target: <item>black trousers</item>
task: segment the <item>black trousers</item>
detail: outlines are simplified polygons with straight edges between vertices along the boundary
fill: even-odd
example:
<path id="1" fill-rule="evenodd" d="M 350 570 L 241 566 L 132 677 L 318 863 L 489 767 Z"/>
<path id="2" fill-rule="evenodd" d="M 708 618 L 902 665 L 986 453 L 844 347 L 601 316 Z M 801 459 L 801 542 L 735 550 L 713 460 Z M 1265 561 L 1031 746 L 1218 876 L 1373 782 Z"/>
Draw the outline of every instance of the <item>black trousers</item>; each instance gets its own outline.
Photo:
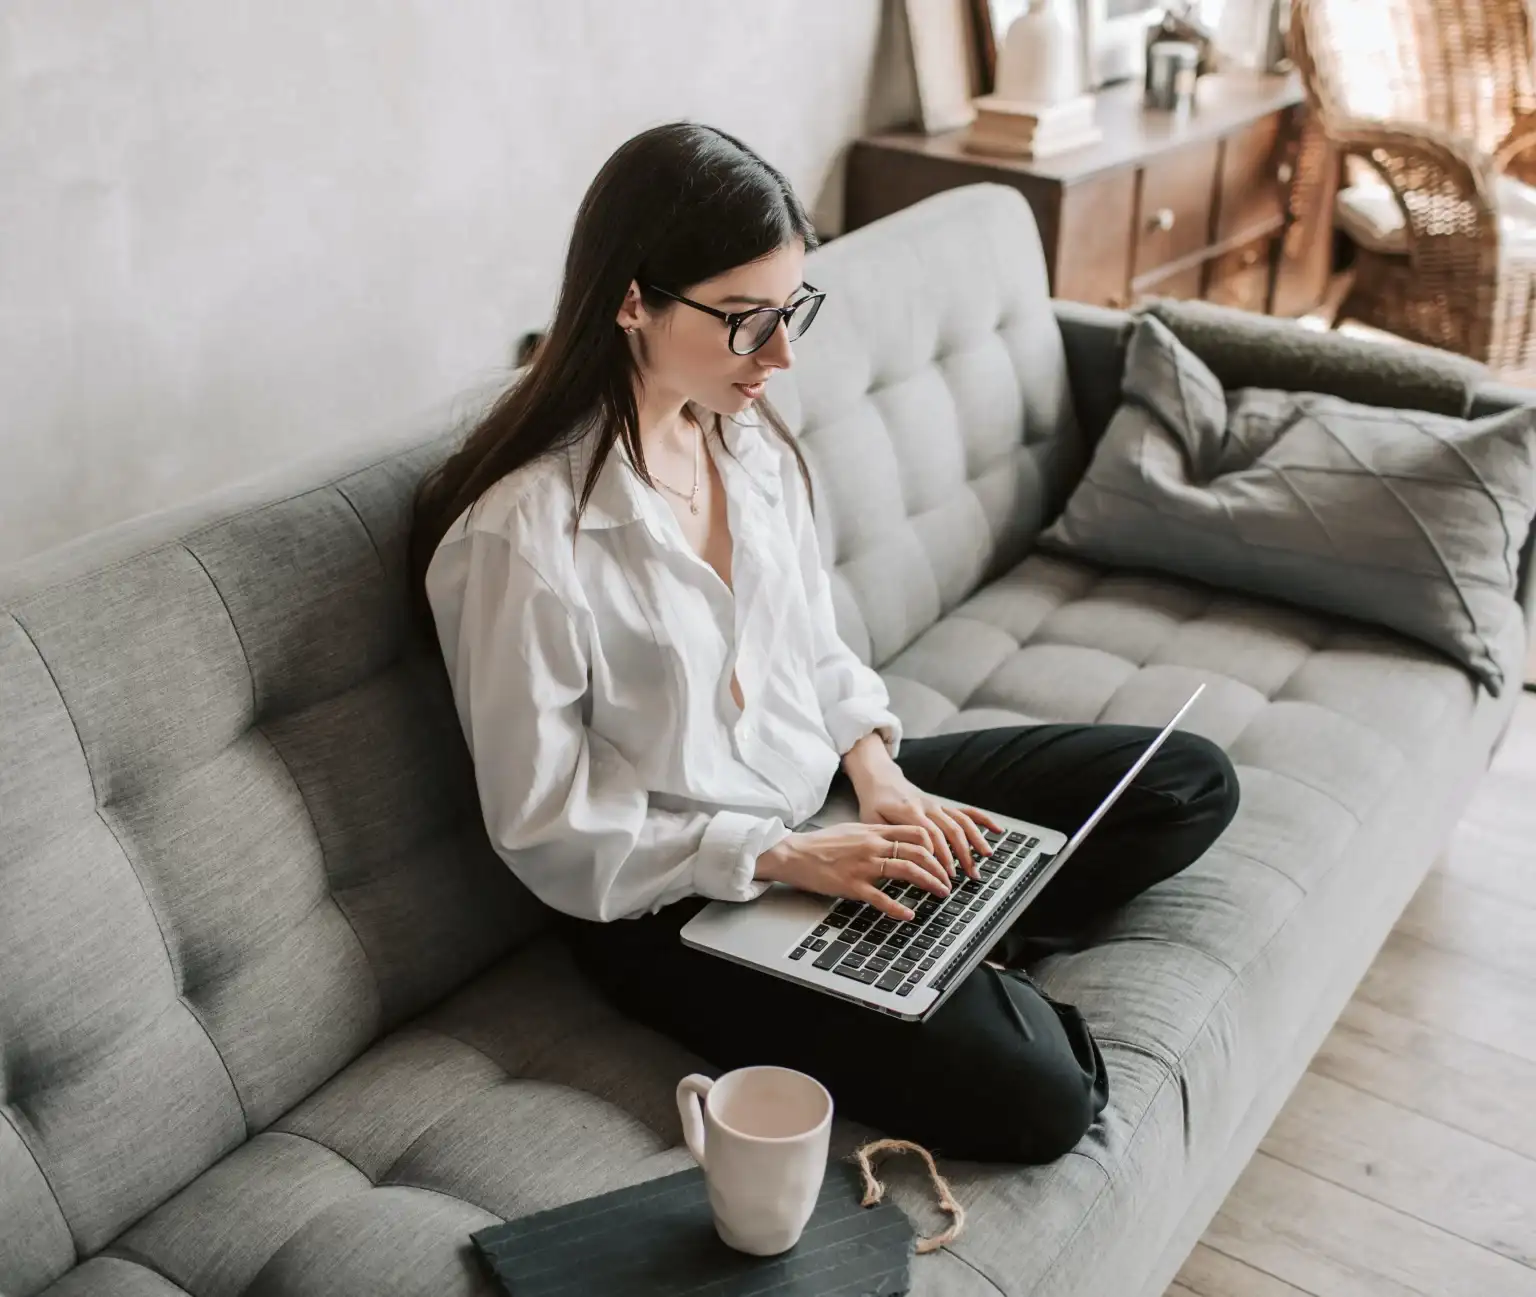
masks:
<path id="1" fill-rule="evenodd" d="M 677 932 L 707 902 L 693 897 L 645 917 L 600 924 L 567 918 L 563 931 L 579 965 L 617 1008 L 673 1038 L 721 1070 L 770 1062 L 808 1072 L 827 1085 L 841 1114 L 955 1158 L 1037 1163 L 1053 1160 L 1075 1145 L 1108 1102 L 1108 1080 L 1098 1047 L 1078 1010 L 1044 996 L 1022 967 L 1045 952 L 1079 947 L 1103 915 L 1195 861 L 1210 846 L 1235 814 L 1239 786 L 1230 762 L 1218 746 L 1176 731 L 1032 906 L 999 938 L 989 958 L 1008 967 L 979 966 L 926 1023 L 907 1023 L 685 947 Z M 1155 731 L 1129 726 L 1053 724 L 997 728 L 904 740 L 897 762 L 912 783 L 934 794 L 1072 833 L 1136 759 Z"/>

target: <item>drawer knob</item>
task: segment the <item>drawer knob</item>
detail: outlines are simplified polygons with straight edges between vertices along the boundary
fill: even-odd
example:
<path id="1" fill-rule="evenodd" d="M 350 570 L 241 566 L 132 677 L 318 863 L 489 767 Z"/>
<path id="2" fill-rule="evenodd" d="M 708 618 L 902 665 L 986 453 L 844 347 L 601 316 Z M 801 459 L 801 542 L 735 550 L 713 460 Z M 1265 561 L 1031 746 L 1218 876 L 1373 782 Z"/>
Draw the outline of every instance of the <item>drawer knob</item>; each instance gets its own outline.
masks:
<path id="1" fill-rule="evenodd" d="M 1175 223 L 1175 214 L 1170 208 L 1164 207 L 1157 210 L 1151 218 L 1150 225 L 1157 230 L 1166 232 L 1172 229 Z"/>

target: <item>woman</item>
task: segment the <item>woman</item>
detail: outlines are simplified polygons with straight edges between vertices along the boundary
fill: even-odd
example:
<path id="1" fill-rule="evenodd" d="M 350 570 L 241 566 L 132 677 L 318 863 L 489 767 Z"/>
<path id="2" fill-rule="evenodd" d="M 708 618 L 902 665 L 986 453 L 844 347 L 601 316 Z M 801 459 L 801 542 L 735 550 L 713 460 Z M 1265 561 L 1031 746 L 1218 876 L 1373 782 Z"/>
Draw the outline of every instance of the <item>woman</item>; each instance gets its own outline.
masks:
<path id="1" fill-rule="evenodd" d="M 1108 1100 L 1104 1063 L 1079 1014 L 1043 996 L 1018 966 L 1046 949 L 1070 947 L 1098 917 L 1200 857 L 1234 814 L 1238 789 L 1230 763 L 1211 743 L 1177 732 L 1040 898 L 931 1020 L 912 1025 L 683 947 L 677 931 L 709 898 L 748 903 L 773 882 L 911 915 L 873 885 L 892 874 L 942 896 L 996 823 L 983 811 L 946 812 L 938 796 L 1072 831 L 1133 762 L 1152 732 L 1122 725 L 1017 726 L 905 739 L 880 677 L 840 641 L 812 520 L 810 480 L 798 448 L 764 392 L 818 312 L 822 295 L 803 277 L 813 226 L 784 177 L 734 138 L 704 126 L 677 123 L 645 132 L 619 148 L 597 175 L 578 212 L 555 319 L 530 369 L 420 492 L 413 558 L 415 586 L 444 654 L 492 843 L 530 890 L 560 913 L 576 961 L 614 1003 L 724 1069 L 768 1060 L 810 1072 L 829 1086 L 844 1114 L 957 1157 L 1045 1162 L 1072 1148 Z M 835 779 L 852 781 L 862 821 L 811 832 L 789 831 L 820 807 Z"/>

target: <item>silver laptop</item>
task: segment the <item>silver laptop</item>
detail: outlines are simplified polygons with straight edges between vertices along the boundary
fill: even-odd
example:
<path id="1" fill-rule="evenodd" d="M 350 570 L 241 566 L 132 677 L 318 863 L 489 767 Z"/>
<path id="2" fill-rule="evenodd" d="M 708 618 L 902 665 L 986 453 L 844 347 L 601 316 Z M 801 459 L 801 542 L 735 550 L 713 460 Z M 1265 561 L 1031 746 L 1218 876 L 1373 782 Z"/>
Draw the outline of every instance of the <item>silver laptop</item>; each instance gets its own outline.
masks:
<path id="1" fill-rule="evenodd" d="M 1070 839 L 1057 831 L 994 813 L 1003 831 L 983 830 L 994 854 L 979 859 L 980 880 L 959 873 L 946 900 L 902 880 L 886 880 L 881 889 L 916 912 L 916 919 L 904 922 L 888 917 L 868 903 L 823 897 L 776 884 L 751 903 L 711 902 L 681 929 L 683 943 L 893 1016 L 919 1021 L 931 1016 L 986 955 L 1000 934 L 1031 904 L 1171 734 L 1206 687 L 1201 684 Z M 813 816 L 796 829 L 809 830 L 859 818 L 852 791 L 839 791 Z"/>

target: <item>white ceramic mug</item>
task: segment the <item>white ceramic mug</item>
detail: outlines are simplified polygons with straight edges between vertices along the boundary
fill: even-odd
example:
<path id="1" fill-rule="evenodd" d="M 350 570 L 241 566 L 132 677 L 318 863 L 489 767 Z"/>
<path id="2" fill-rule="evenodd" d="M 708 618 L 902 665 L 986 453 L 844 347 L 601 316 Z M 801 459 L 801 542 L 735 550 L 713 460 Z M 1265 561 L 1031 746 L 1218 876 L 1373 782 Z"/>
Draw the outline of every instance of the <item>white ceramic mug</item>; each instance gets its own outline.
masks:
<path id="1" fill-rule="evenodd" d="M 678 1084 L 677 1101 L 687 1146 L 704 1173 L 717 1231 L 724 1243 L 745 1253 L 764 1256 L 780 1254 L 796 1244 L 816 1204 L 825 1173 L 833 1105 L 830 1094 L 819 1082 L 804 1073 L 775 1066 L 752 1066 L 729 1072 L 715 1080 L 695 1073 Z"/>

